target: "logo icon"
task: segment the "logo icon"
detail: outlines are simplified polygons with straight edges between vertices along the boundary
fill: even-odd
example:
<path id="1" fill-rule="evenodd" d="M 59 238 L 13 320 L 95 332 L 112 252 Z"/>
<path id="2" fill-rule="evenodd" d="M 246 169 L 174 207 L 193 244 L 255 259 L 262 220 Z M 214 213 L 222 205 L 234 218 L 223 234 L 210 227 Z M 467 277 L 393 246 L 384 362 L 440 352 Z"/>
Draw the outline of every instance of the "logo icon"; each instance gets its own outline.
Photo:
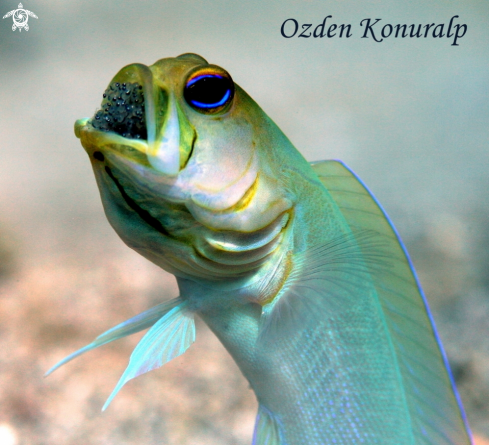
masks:
<path id="1" fill-rule="evenodd" d="M 20 33 L 23 27 L 27 31 L 29 30 L 28 21 L 28 17 L 30 16 L 37 19 L 38 18 L 33 12 L 23 9 L 22 3 L 19 3 L 18 8 L 9 12 L 3 16 L 3 19 L 13 16 L 13 21 L 12 30 L 14 31 L 18 28 Z"/>

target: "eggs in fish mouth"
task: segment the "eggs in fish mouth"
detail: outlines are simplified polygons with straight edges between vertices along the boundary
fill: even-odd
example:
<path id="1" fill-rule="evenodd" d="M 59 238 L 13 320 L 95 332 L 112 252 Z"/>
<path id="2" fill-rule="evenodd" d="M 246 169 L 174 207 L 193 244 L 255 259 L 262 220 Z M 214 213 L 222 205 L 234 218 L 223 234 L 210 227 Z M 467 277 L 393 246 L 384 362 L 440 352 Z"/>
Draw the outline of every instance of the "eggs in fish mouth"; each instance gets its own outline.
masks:
<path id="1" fill-rule="evenodd" d="M 77 120 L 74 130 L 91 159 L 108 219 L 125 243 L 160 266 L 177 275 L 182 274 L 221 280 L 228 276 L 244 276 L 260 267 L 267 257 L 278 252 L 287 226 L 293 215 L 291 200 L 279 182 L 269 157 L 276 145 L 262 129 L 270 124 L 268 118 L 245 92 L 236 85 L 227 71 L 193 54 L 185 54 L 175 58 L 163 59 L 150 66 L 131 64 L 119 71 L 105 90 L 100 108 L 93 117 Z"/>
<path id="2" fill-rule="evenodd" d="M 106 132 L 112 131 L 126 138 L 143 139 L 147 139 L 146 125 L 144 107 L 144 95 L 141 84 L 135 83 L 123 83 L 115 82 L 106 89 L 103 95 L 104 100 L 101 105 L 101 109 L 96 113 L 91 121 L 93 128 Z"/>
<path id="3" fill-rule="evenodd" d="M 107 132 L 112 131 L 126 138 L 139 139 L 147 139 L 144 97 L 143 87 L 139 83 L 113 82 L 108 86 L 103 95 L 103 102 L 91 121 L 92 126 L 96 129 Z M 188 104 L 201 113 L 214 114 L 221 112 L 231 103 L 234 93 L 234 84 L 228 73 L 212 68 L 199 68 L 189 76 L 184 89 L 183 96 Z"/>
<path id="4" fill-rule="evenodd" d="M 125 67 L 116 75 L 103 95 L 101 107 L 92 118 L 77 121 L 75 131 L 90 155 L 96 159 L 104 155 L 104 160 L 111 164 L 104 150 L 109 149 L 108 157 L 116 155 L 135 164 L 131 168 L 159 177 L 159 181 L 173 186 L 193 156 L 196 143 L 202 147 L 188 176 L 181 181 L 184 187 L 173 187 L 173 193 L 164 197 L 180 201 L 190 198 L 204 208 L 220 211 L 231 208 L 240 201 L 257 180 L 257 173 L 250 122 L 240 122 L 237 137 L 226 138 L 226 129 L 220 131 L 221 121 L 226 120 L 233 105 L 235 87 L 230 75 L 222 68 L 209 64 L 198 55 L 186 54 L 174 59 L 163 59 L 151 67 L 135 64 Z M 189 193 L 189 175 L 196 187 Z M 178 61 L 175 65 L 168 68 L 168 60 Z"/>

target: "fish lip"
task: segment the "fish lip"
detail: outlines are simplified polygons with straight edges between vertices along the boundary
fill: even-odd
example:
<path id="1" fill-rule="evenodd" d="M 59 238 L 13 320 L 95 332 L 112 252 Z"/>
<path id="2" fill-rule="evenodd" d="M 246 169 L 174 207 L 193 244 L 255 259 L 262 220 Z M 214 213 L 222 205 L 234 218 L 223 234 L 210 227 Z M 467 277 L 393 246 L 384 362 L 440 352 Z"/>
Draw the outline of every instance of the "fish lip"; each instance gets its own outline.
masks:
<path id="1" fill-rule="evenodd" d="M 141 166 L 150 166 L 146 159 L 147 145 L 147 140 L 126 138 L 112 131 L 108 132 L 102 131 L 94 128 L 91 123 L 91 118 L 84 118 L 76 121 L 75 126 L 75 134 L 80 140 L 83 147 L 89 156 L 92 158 L 94 152 L 99 151 L 103 152 L 108 151 L 124 158 L 129 159 Z M 134 154 L 137 153 L 140 159 Z"/>
<path id="2" fill-rule="evenodd" d="M 177 175 L 167 175 L 160 172 L 152 167 L 148 159 L 149 143 L 148 139 L 141 139 L 127 138 L 113 131 L 106 132 L 97 129 L 92 126 L 92 118 L 84 118 L 76 120 L 74 128 L 76 137 L 80 139 L 84 148 L 91 157 L 97 151 L 108 150 L 118 156 L 126 159 L 151 172 L 151 174 L 170 178 L 175 178 L 185 170 L 190 162 L 193 154 L 195 150 L 195 146 L 198 138 L 197 131 L 192 127 L 193 134 L 189 152 L 184 163 L 179 169 Z M 138 153 L 139 157 L 133 154 Z"/>

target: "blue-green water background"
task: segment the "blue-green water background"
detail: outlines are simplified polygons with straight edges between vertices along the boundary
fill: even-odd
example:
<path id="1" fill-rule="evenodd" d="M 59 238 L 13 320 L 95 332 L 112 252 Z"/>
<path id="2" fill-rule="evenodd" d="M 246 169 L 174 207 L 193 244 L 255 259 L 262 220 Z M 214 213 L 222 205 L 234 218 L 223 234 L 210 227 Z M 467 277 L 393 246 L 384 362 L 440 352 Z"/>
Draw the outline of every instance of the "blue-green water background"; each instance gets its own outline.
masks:
<path id="1" fill-rule="evenodd" d="M 72 130 L 75 119 L 93 114 L 111 77 L 124 65 L 134 62 L 150 64 L 161 58 L 192 51 L 225 68 L 273 119 L 308 160 L 342 159 L 365 181 L 393 219 L 411 253 L 435 315 L 475 431 L 489 436 L 489 49 L 489 5 L 487 1 L 297 0 L 232 2 L 221 0 L 118 1 L 24 1 L 24 7 L 39 17 L 29 19 L 30 31 L 12 32 L 11 17 L 0 21 L 0 203 L 1 315 L 6 322 L 0 332 L 0 377 L 1 417 L 19 444 L 28 443 L 89 443 L 249 443 L 254 404 L 242 381 L 238 385 L 237 419 L 233 425 L 215 426 L 228 405 L 214 411 L 208 405 L 229 394 L 210 391 L 211 381 L 189 389 L 189 400 L 200 396 L 199 409 L 189 402 L 188 426 L 196 416 L 202 424 L 182 429 L 181 436 L 172 436 L 171 408 L 161 408 L 169 394 L 161 390 L 158 400 L 147 400 L 154 390 L 134 389 L 137 406 L 161 410 L 146 428 L 151 413 L 133 410 L 125 417 L 116 408 L 100 419 L 97 408 L 111 387 L 88 388 L 79 400 L 76 421 L 69 423 L 62 411 L 73 394 L 59 391 L 70 382 L 74 386 L 86 371 L 70 372 L 43 382 L 38 375 L 66 352 L 79 346 L 121 317 L 117 302 L 128 308 L 138 298 L 142 311 L 160 290 L 149 283 L 139 295 L 118 296 L 113 288 L 114 272 L 105 265 L 117 263 L 118 255 L 124 255 L 126 268 L 118 272 L 127 278 L 139 273 L 160 274 L 123 247 L 105 219 L 88 160 Z M 380 43 L 362 37 L 361 19 L 380 18 L 382 24 L 447 24 L 454 15 L 469 28 L 456 47 L 449 38 L 387 39 Z M 332 23 L 352 24 L 352 38 L 286 39 L 279 34 L 282 22 L 290 18 L 316 26 L 328 14 Z M 105 270 L 93 292 L 94 301 L 113 294 L 103 308 L 84 311 L 77 306 L 88 282 L 74 279 L 92 270 Z M 177 377 L 183 372 L 192 380 L 192 362 L 183 361 L 173 371 Z M 128 356 L 129 345 L 107 382 L 114 383 Z M 17 1 L 0 0 L 0 16 L 17 7 Z M 98 330 L 83 331 L 93 318 Z M 105 372 L 100 366 L 92 369 L 94 375 Z M 247 425 L 240 436 L 236 424 Z M 69 312 L 75 306 L 79 319 Z M 67 263 L 72 267 L 60 275 Z"/>

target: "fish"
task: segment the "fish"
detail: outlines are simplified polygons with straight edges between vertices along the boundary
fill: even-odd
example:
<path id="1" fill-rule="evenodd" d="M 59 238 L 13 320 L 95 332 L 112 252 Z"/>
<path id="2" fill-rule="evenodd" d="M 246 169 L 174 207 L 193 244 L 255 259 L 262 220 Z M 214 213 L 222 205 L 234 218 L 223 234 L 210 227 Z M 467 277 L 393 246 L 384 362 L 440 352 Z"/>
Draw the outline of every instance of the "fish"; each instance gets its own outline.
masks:
<path id="1" fill-rule="evenodd" d="M 199 317 L 208 325 L 234 359 L 256 396 L 258 407 L 252 445 L 314 445 L 337 444 L 459 445 L 472 443 L 470 430 L 434 322 L 407 252 L 391 220 L 365 184 L 342 161 L 332 160 L 309 163 L 258 105 L 224 69 L 195 54 L 186 53 L 177 57 L 161 59 L 151 66 L 136 63 L 123 67 L 112 79 L 94 116 L 75 121 L 75 133 L 90 158 L 107 219 L 126 245 L 176 277 L 180 295 L 113 327 L 51 368 L 47 374 L 88 351 L 141 330 L 148 329 L 132 353 L 128 366 L 103 407 L 104 411 L 127 381 L 157 368 L 184 353 L 196 339 L 195 318 Z"/>

